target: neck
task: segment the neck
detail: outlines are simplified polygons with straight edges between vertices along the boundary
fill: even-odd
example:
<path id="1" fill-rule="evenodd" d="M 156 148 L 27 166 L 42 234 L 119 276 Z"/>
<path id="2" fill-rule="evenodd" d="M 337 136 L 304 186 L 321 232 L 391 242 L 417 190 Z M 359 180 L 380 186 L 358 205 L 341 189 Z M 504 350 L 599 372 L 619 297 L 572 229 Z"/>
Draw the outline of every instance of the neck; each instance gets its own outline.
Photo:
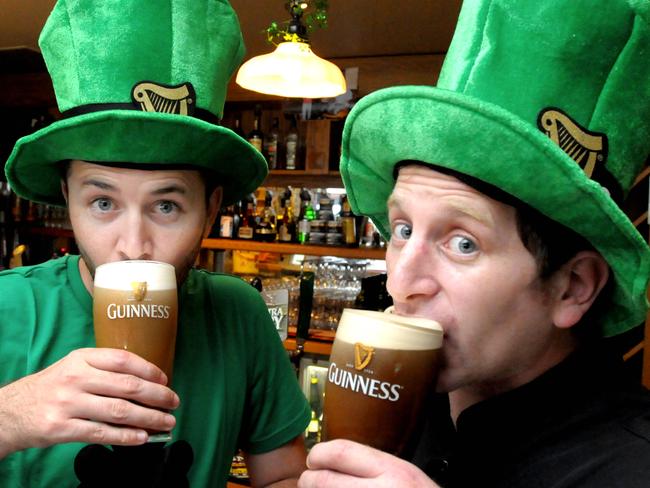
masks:
<path id="1" fill-rule="evenodd" d="M 519 371 L 500 379 L 470 384 L 449 392 L 450 412 L 452 419 L 455 425 L 461 412 L 475 404 L 519 387 L 531 382 L 564 360 L 576 349 L 577 345 L 575 338 L 568 330 L 566 334 L 561 334 L 562 339 L 546 350 L 531 364 L 527 364 Z"/>
<path id="2" fill-rule="evenodd" d="M 93 285 L 93 279 L 91 274 L 83 258 L 84 257 L 80 257 L 79 262 L 79 270 L 82 281 L 88 291 L 92 296 L 94 286 Z"/>

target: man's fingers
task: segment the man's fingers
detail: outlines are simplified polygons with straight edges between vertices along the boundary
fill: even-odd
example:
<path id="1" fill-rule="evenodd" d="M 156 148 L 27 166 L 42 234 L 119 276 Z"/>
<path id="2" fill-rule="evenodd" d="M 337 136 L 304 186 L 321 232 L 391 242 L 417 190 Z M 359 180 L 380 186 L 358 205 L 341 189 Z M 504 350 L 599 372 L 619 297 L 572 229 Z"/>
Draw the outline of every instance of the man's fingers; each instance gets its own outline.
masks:
<path id="1" fill-rule="evenodd" d="M 337 440 L 318 444 L 313 447 L 307 459 L 308 470 L 301 476 L 299 488 L 318 487 L 357 488 L 368 487 L 376 488 L 409 487 L 429 488 L 438 487 L 419 468 L 399 458 L 375 449 L 348 440 Z"/>
<path id="2" fill-rule="evenodd" d="M 307 465 L 310 470 L 331 469 L 361 478 L 375 478 L 383 473 L 383 462 L 397 459 L 383 452 L 355 442 L 341 439 L 331 441 L 319 443 L 312 448 L 307 459 Z"/>
<path id="3" fill-rule="evenodd" d="M 147 432 L 142 429 L 114 426 L 103 423 L 86 420 L 76 419 L 70 420 L 70 432 L 69 437 L 73 440 L 91 444 L 120 445 L 139 445 L 145 443 L 148 438 Z M 66 442 L 67 438 L 61 441 Z"/>
<path id="4" fill-rule="evenodd" d="M 118 398 L 111 398 L 87 394 L 81 396 L 74 410 L 70 412 L 71 416 L 70 420 L 87 419 L 108 424 L 121 425 L 156 431 L 170 431 L 175 425 L 175 417 L 169 413 L 139 405 L 127 400 Z"/>
<path id="5" fill-rule="evenodd" d="M 303 472 L 298 481 L 297 488 L 337 488 L 352 487 L 357 488 L 372 487 L 377 488 L 376 483 L 373 486 L 374 480 L 365 480 L 351 477 L 347 475 L 335 471 L 325 470 L 308 470 Z"/>
<path id="6" fill-rule="evenodd" d="M 162 370 L 152 363 L 142 358 L 135 354 L 125 350 L 105 348 L 89 348 L 75 351 L 82 355 L 86 362 L 90 365 L 98 369 L 120 373 L 131 374 L 152 382 L 167 385 L 168 379 Z"/>
<path id="7" fill-rule="evenodd" d="M 133 400 L 148 406 L 171 410 L 177 408 L 180 402 L 179 397 L 169 388 L 160 384 L 152 383 L 132 374 L 116 373 L 101 370 L 97 370 L 96 374 L 88 377 L 84 386 L 85 391 L 97 395 L 118 398 L 123 398 Z"/>

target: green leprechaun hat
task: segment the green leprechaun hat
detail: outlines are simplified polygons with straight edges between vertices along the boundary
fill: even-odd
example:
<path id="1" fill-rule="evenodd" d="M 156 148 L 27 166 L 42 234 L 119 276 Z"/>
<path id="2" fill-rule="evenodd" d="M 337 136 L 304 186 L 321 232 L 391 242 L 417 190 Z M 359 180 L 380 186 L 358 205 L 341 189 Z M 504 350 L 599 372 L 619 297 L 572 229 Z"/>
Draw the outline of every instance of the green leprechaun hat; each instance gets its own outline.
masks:
<path id="1" fill-rule="evenodd" d="M 418 160 L 469 175 L 499 187 L 586 238 L 602 254 L 611 267 L 614 281 L 601 324 L 603 336 L 615 335 L 643 322 L 647 306 L 646 293 L 650 271 L 650 253 L 647 244 L 613 199 L 623 197 L 650 153 L 650 2 L 631 0 L 466 0 L 463 5 L 456 30 L 437 87 L 398 87 L 380 90 L 362 99 L 351 111 L 345 125 L 342 144 L 341 172 L 354 212 L 369 216 L 386 238 L 390 233 L 385 203 L 395 183 L 394 166 L 401 160 Z"/>
<path id="2" fill-rule="evenodd" d="M 244 56 L 244 45 L 236 14 L 226 0 L 172 0 L 138 1 L 59 0 L 47 20 L 40 37 L 39 42 L 54 88 L 62 119 L 45 128 L 18 140 L 4 168 L 9 182 L 18 194 L 28 199 L 45 203 L 64 204 L 60 188 L 60 161 L 72 159 L 100 162 L 170 165 L 187 165 L 211 171 L 223 187 L 223 204 L 229 204 L 258 187 L 267 173 L 266 161 L 256 149 L 229 129 L 219 126 L 218 122 L 222 115 L 228 81 Z"/>

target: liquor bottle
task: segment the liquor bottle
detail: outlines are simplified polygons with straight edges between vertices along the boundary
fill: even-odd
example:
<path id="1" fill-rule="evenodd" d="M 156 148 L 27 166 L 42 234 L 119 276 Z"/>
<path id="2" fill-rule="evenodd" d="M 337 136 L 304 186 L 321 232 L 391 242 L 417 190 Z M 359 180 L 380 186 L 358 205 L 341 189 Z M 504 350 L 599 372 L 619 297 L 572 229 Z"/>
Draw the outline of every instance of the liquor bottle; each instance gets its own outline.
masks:
<path id="1" fill-rule="evenodd" d="M 237 452 L 233 457 L 229 474 L 230 478 L 240 483 L 249 484 L 249 476 L 247 468 L 245 461 L 244 452 L 239 448 Z"/>
<path id="2" fill-rule="evenodd" d="M 285 198 L 286 190 L 278 198 L 278 208 L 276 211 L 276 226 L 278 234 L 278 241 L 281 227 L 282 228 L 284 220 L 285 204 Z"/>
<path id="3" fill-rule="evenodd" d="M 298 145 L 298 139 L 297 122 L 295 115 L 291 117 L 291 125 L 285 139 L 285 146 L 286 168 L 288 170 L 296 170 L 296 160 Z"/>
<path id="4" fill-rule="evenodd" d="M 235 133 L 244 139 L 246 139 L 245 135 L 241 127 L 241 117 L 239 114 L 238 116 L 235 120 L 235 124 L 233 130 Z"/>
<path id="5" fill-rule="evenodd" d="M 344 245 L 350 247 L 354 247 L 357 245 L 356 230 L 356 220 L 352 211 L 348 200 L 346 196 L 343 196 L 343 200 L 341 210 L 341 223 Z"/>
<path id="6" fill-rule="evenodd" d="M 249 143 L 255 147 L 261 154 L 263 150 L 264 135 L 261 129 L 261 107 L 259 104 L 255 106 L 254 115 L 255 115 L 253 128 L 249 134 L 248 139 Z"/>
<path id="7" fill-rule="evenodd" d="M 251 240 L 253 239 L 255 224 L 255 200 L 254 195 L 251 194 L 246 197 L 245 201 L 246 209 L 242 219 L 241 218 L 240 224 L 237 235 L 239 239 Z"/>
<path id="8" fill-rule="evenodd" d="M 241 220 L 241 201 L 237 201 L 236 203 L 232 205 L 233 224 L 232 225 L 232 237 L 237 239 L 240 224 Z"/>
<path id="9" fill-rule="evenodd" d="M 271 128 L 264 141 L 265 155 L 268 163 L 269 169 L 277 169 L 278 164 L 278 151 L 279 129 L 279 120 L 277 117 L 273 119 L 273 123 Z"/>
<path id="10" fill-rule="evenodd" d="M 310 228 L 311 224 L 310 223 L 315 217 L 315 212 L 311 204 L 311 194 L 305 189 L 303 189 L 300 194 L 301 202 L 301 206 L 300 215 L 298 220 L 297 239 L 300 244 L 307 244 L 309 241 Z"/>
<path id="11" fill-rule="evenodd" d="M 305 448 L 309 449 L 318 442 L 320 441 L 320 430 L 321 400 L 318 383 L 318 377 L 312 372 L 310 380 L 310 388 L 309 399 L 311 410 L 311 418 L 306 431 Z"/>
<path id="12" fill-rule="evenodd" d="M 259 214 L 259 220 L 254 229 L 254 240 L 265 242 L 273 242 L 277 239 L 276 216 L 272 204 L 272 195 L 270 191 L 266 191 L 263 208 Z"/>
<path id="13" fill-rule="evenodd" d="M 296 242 L 296 226 L 291 199 L 292 194 L 290 189 L 287 189 L 283 197 L 284 205 L 282 220 L 281 224 L 279 225 L 278 238 L 280 242 Z"/>
<path id="14" fill-rule="evenodd" d="M 220 216 L 219 223 L 219 237 L 224 238 L 234 238 L 234 213 L 232 207 L 229 206 L 224 209 Z"/>

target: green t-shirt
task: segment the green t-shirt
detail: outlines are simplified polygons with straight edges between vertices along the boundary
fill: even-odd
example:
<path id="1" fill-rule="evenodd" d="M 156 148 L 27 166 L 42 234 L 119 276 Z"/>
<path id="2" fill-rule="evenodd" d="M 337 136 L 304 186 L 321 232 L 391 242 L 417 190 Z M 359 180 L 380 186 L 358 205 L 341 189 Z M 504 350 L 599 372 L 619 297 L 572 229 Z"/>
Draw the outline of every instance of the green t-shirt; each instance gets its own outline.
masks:
<path id="1" fill-rule="evenodd" d="M 194 461 L 188 475 L 191 486 L 201 487 L 224 486 L 233 454 L 238 446 L 254 454 L 264 453 L 279 447 L 303 432 L 309 422 L 310 408 L 299 387 L 290 363 L 263 301 L 256 290 L 236 277 L 192 269 L 179 294 L 179 321 L 172 387 L 181 399 L 181 405 L 174 413 L 177 421 L 172 440 L 187 440 L 194 450 Z M 79 256 L 69 256 L 38 265 L 0 272 L 0 381 L 2 385 L 45 368 L 75 349 L 94 346 L 91 297 L 82 282 L 78 268 Z M 78 482 L 73 470 L 73 460 L 84 444 L 68 443 L 41 449 L 29 449 L 11 454 L 0 462 L 0 485 L 14 487 L 77 486 Z"/>

